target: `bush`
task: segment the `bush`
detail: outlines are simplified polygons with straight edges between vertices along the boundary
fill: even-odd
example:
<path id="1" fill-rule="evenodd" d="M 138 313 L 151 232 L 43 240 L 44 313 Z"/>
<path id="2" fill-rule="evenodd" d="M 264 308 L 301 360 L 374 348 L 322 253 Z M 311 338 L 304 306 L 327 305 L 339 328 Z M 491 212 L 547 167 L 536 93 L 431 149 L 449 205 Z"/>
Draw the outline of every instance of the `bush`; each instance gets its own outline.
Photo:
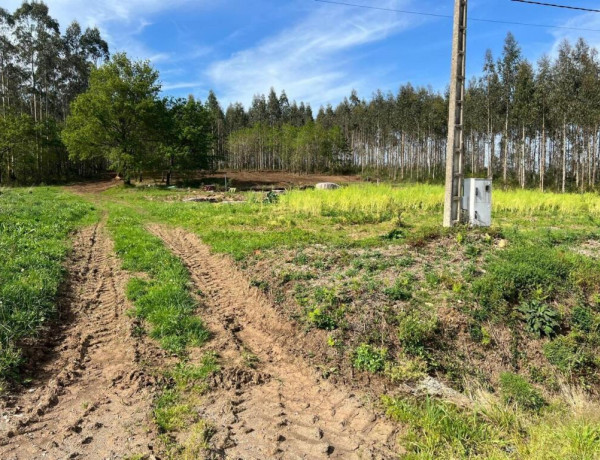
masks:
<path id="1" fill-rule="evenodd" d="M 331 314 L 326 307 L 316 307 L 309 311 L 307 315 L 310 323 L 319 329 L 330 330 L 335 330 L 338 326 L 338 322 L 337 318 L 340 318 L 343 314 L 343 310 L 339 310 Z"/>
<path id="2" fill-rule="evenodd" d="M 401 342 L 404 349 L 408 354 L 417 356 L 426 357 L 427 353 L 426 351 L 427 347 L 434 343 L 439 329 L 439 321 L 436 315 L 429 312 L 415 311 L 403 314 L 399 318 L 398 337 Z"/>
<path id="3" fill-rule="evenodd" d="M 356 369 L 373 373 L 381 372 L 385 367 L 385 363 L 387 356 L 387 349 L 383 348 L 376 348 L 364 343 L 357 347 L 354 353 L 353 365 Z"/>
<path id="4" fill-rule="evenodd" d="M 522 377 L 518 375 L 509 372 L 501 373 L 500 380 L 500 385 L 503 401 L 508 404 L 515 404 L 525 409 L 536 411 L 538 411 L 546 404 L 540 392 L 536 389 Z"/>
<path id="5" fill-rule="evenodd" d="M 546 304 L 538 300 L 530 300 L 532 301 L 522 303 L 519 309 L 527 326 L 527 330 L 538 337 L 554 335 L 559 326 L 558 317 L 558 312 L 554 309 Z"/>

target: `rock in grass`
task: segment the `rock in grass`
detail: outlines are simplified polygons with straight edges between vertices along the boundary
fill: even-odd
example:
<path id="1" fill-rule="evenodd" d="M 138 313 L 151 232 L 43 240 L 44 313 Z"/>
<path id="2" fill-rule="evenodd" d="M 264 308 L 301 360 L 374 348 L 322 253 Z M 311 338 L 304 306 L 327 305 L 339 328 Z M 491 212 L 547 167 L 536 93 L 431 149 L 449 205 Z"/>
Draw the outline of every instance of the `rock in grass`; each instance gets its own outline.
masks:
<path id="1" fill-rule="evenodd" d="M 317 183 L 315 186 L 316 189 L 327 190 L 338 189 L 340 186 L 338 184 L 330 182 L 324 182 L 322 183 Z"/>

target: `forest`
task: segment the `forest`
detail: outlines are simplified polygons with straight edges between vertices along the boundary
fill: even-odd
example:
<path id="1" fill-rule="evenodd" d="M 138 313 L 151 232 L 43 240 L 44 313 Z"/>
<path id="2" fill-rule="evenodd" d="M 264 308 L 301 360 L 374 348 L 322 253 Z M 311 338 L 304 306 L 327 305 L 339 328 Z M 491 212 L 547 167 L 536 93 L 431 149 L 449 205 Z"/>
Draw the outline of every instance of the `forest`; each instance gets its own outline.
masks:
<path id="1" fill-rule="evenodd" d="M 112 170 L 127 180 L 147 173 L 170 183 L 173 174 L 186 175 L 200 169 L 271 170 L 305 173 L 325 172 L 350 173 L 401 180 L 438 182 L 443 179 L 446 143 L 447 95 L 428 87 L 403 83 L 396 93 L 377 90 L 367 100 L 354 92 L 334 107 L 328 104 L 315 114 L 309 103 L 290 101 L 285 91 L 256 95 L 248 108 L 238 102 L 223 108 L 212 90 L 204 102 L 190 95 L 187 99 L 166 97 L 161 92 L 159 72 L 147 61 L 132 62 L 123 52 L 109 56 L 108 45 L 97 29 L 83 29 L 75 22 L 62 31 L 44 3 L 25 2 L 14 13 L 0 9 L 0 89 L 2 104 L 0 123 L 0 184 L 54 183 L 92 177 Z M 597 50 L 580 38 L 576 43 L 562 42 L 555 57 L 543 56 L 535 64 L 526 60 L 515 37 L 508 32 L 500 57 L 486 52 L 481 74 L 468 81 L 465 121 L 466 149 L 465 170 L 468 175 L 492 177 L 507 185 L 564 191 L 596 189 L 598 182 L 598 164 L 600 157 L 600 63 Z"/>

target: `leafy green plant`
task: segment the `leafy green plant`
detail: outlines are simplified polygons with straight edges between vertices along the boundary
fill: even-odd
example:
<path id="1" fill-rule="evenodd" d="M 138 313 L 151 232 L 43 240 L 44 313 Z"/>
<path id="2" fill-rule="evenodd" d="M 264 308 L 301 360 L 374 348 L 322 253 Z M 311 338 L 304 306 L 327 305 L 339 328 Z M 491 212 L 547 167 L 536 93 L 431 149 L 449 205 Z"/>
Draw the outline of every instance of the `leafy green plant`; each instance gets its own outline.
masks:
<path id="1" fill-rule="evenodd" d="M 373 373 L 377 373 L 384 370 L 387 356 L 387 349 L 383 348 L 377 348 L 367 344 L 363 343 L 356 348 L 353 359 L 353 365 L 356 369 Z"/>
<path id="2" fill-rule="evenodd" d="M 124 268 L 133 272 L 145 272 L 151 279 L 132 278 L 127 285 L 127 293 L 135 305 L 134 314 L 152 325 L 149 335 L 160 342 L 161 346 L 167 350 L 176 353 L 184 353 L 187 346 L 199 346 L 206 342 L 210 335 L 203 322 L 195 313 L 197 305 L 190 292 L 189 274 L 183 263 L 168 250 L 159 238 L 149 233 L 143 226 L 138 215 L 133 209 L 110 205 L 108 226 L 114 238 L 116 252 L 122 258 Z"/>
<path id="3" fill-rule="evenodd" d="M 527 330 L 538 337 L 555 335 L 559 325 L 558 316 L 558 312 L 548 305 L 538 300 L 531 300 L 521 304 L 518 310 L 520 311 L 527 326 Z"/>
<path id="4" fill-rule="evenodd" d="M 406 398 L 392 398 L 385 395 L 382 400 L 388 416 L 406 425 L 407 429 L 402 436 L 402 442 L 408 451 L 407 459 L 434 459 L 487 458 L 486 453 L 497 452 L 510 444 L 504 438 L 504 433 L 481 414 L 457 407 L 450 403 L 427 398 L 423 400 L 417 400 Z"/>
<path id="5" fill-rule="evenodd" d="M 332 314 L 327 307 L 316 307 L 307 312 L 308 321 L 313 325 L 319 329 L 330 330 L 335 330 L 338 326 L 338 320 L 343 314 L 343 310 L 338 310 Z"/>
<path id="6" fill-rule="evenodd" d="M 406 353 L 415 356 L 427 357 L 427 348 L 435 342 L 436 336 L 439 329 L 439 321 L 436 315 L 427 311 L 414 311 L 401 314 L 398 318 L 399 323 L 398 328 L 398 337 Z"/>
<path id="7" fill-rule="evenodd" d="M 500 387 L 503 401 L 507 404 L 515 404 L 525 409 L 529 410 L 538 411 L 546 404 L 540 392 L 522 377 L 516 374 L 505 372 L 500 375 Z"/>
<path id="8" fill-rule="evenodd" d="M 571 321 L 575 329 L 584 332 L 590 332 L 594 326 L 594 317 L 593 313 L 590 308 L 583 306 L 576 306 L 572 311 Z"/>
<path id="9" fill-rule="evenodd" d="M 385 294 L 390 300 L 399 301 L 404 301 L 409 300 L 412 296 L 412 291 L 415 280 L 409 276 L 404 277 L 396 279 L 394 285 L 383 290 Z"/>
<path id="10" fill-rule="evenodd" d="M 385 371 L 385 375 L 393 381 L 396 382 L 407 382 L 416 381 L 426 376 L 428 366 L 426 361 L 419 357 L 413 357 L 405 356 L 399 358 L 396 362 L 392 363 L 390 362 L 386 363 Z"/>

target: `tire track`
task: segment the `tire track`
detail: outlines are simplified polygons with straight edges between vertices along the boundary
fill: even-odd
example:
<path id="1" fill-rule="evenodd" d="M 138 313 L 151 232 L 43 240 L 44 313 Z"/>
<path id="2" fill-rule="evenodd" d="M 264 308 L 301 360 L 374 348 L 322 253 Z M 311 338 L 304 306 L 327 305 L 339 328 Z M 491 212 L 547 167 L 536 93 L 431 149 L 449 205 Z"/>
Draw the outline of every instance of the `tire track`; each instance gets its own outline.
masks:
<path id="1" fill-rule="evenodd" d="M 113 254 L 112 244 L 102 223 L 83 229 L 75 235 L 73 249 L 67 264 L 68 278 L 59 302 L 60 319 L 52 328 L 52 339 L 43 363 L 28 391 L 6 397 L 0 403 L 0 458 L 10 460 L 49 458 L 117 459 L 135 453 L 151 455 L 155 442 L 155 435 L 150 418 L 154 379 L 147 376 L 141 362 L 150 362 L 161 354 L 154 346 L 131 335 L 136 322 L 123 313 L 130 307 L 123 294 L 127 276 L 117 268 L 121 266 Z"/>
<path id="2" fill-rule="evenodd" d="M 287 321 L 279 316 L 267 298 L 257 289 L 250 286 L 248 281 L 227 257 L 211 254 L 209 248 L 194 235 L 183 230 L 154 225 L 148 229 L 162 239 L 173 252 L 182 259 L 190 271 L 193 282 L 203 293 L 202 301 L 206 309 L 200 313 L 215 336 L 212 343 L 226 363 L 217 383 L 220 388 L 210 394 L 200 412 L 217 427 L 217 434 L 213 439 L 213 457 L 219 458 L 262 459 L 269 458 L 302 459 L 332 458 L 345 459 L 377 459 L 398 458 L 394 451 L 397 427 L 391 422 L 377 414 L 358 396 L 321 378 L 301 357 L 302 341 L 298 334 Z M 240 373 L 247 376 L 240 381 Z M 227 379 L 237 375 L 231 383 Z"/>

